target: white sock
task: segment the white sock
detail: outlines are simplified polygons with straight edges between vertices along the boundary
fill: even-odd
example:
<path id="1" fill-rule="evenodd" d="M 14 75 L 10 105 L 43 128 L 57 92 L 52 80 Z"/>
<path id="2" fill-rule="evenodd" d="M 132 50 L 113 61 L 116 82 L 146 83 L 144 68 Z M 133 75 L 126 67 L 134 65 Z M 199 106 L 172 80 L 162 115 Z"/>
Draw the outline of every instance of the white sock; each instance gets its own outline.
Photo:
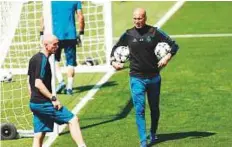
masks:
<path id="1" fill-rule="evenodd" d="M 63 77 L 61 72 L 56 72 L 56 76 L 59 83 L 61 83 L 63 81 Z"/>
<path id="2" fill-rule="evenodd" d="M 88 147 L 84 144 L 80 144 L 82 145 L 78 145 L 78 147 Z"/>
<path id="3" fill-rule="evenodd" d="M 56 62 L 56 77 L 58 81 L 58 83 L 60 83 L 64 80 L 63 79 L 62 73 L 59 66 L 59 62 Z"/>
<path id="4" fill-rule="evenodd" d="M 73 77 L 68 77 L 67 88 L 68 89 L 72 89 L 73 83 Z"/>

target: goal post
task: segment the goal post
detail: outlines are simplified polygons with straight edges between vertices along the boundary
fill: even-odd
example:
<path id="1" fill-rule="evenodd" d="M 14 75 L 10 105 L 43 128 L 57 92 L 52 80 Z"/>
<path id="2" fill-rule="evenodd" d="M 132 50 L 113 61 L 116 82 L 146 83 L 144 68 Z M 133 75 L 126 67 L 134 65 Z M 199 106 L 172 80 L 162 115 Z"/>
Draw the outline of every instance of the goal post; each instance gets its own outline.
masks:
<path id="1" fill-rule="evenodd" d="M 9 122 L 14 124 L 21 131 L 26 132 L 26 134 L 31 134 L 30 130 L 32 130 L 32 114 L 29 108 L 29 97 L 27 85 L 27 77 L 28 63 L 33 54 L 40 51 L 40 20 L 44 12 L 49 10 L 47 3 L 50 2 L 46 0 L 40 1 L 6 1 L 0 1 L 0 32 L 0 52 L 1 56 L 0 61 L 0 70 L 5 70 L 11 72 L 13 76 L 12 82 L 0 82 L 0 89 L 1 93 L 0 97 L 1 105 L 1 123 Z M 101 3 L 97 3 L 89 1 L 83 1 L 82 9 L 85 19 L 85 33 L 82 47 L 77 47 L 77 60 L 78 66 L 74 68 L 76 72 L 91 73 L 100 72 L 105 73 L 112 70 L 109 59 L 113 41 L 112 28 L 111 1 L 104 1 Z M 97 64 L 92 66 L 84 64 L 89 59 L 95 60 Z M 62 67 L 62 71 L 65 72 L 65 58 L 62 52 L 62 62 L 61 60 Z M 49 19 L 46 12 L 45 19 Z"/>
<path id="2" fill-rule="evenodd" d="M 113 44 L 113 37 L 112 26 L 113 28 L 112 23 L 112 6 L 110 1 L 106 2 L 105 1 L 104 7 L 104 11 L 103 13 L 105 14 L 104 17 L 105 26 L 104 27 L 105 30 L 103 31 L 105 32 L 104 39 L 106 43 L 105 42 L 106 48 L 106 65 L 110 66 L 110 55 Z"/>
<path id="3" fill-rule="evenodd" d="M 1 47 L 0 52 L 1 56 L 0 61 L 0 69 L 2 66 L 3 62 L 6 57 L 8 50 L 10 46 L 15 33 L 15 30 L 17 29 L 13 29 L 11 28 L 16 28 L 17 24 L 18 21 L 20 17 L 20 13 L 17 12 L 20 12 L 23 4 L 22 2 L 18 2 L 14 4 L 10 3 L 12 2 L 2 1 L 0 7 L 0 17 L 9 16 L 3 20 L 1 20 L 1 24 L 0 29 L 1 27 L 0 44 Z"/>

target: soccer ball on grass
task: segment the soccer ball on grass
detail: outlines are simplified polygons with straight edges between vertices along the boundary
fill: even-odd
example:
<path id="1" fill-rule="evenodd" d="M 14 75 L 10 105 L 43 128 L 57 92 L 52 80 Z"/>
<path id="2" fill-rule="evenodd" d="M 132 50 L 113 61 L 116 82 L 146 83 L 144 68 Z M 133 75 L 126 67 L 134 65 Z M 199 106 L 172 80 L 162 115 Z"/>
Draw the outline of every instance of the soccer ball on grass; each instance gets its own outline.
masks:
<path id="1" fill-rule="evenodd" d="M 12 73 L 9 71 L 0 69 L 0 82 L 11 82 L 13 77 Z"/>

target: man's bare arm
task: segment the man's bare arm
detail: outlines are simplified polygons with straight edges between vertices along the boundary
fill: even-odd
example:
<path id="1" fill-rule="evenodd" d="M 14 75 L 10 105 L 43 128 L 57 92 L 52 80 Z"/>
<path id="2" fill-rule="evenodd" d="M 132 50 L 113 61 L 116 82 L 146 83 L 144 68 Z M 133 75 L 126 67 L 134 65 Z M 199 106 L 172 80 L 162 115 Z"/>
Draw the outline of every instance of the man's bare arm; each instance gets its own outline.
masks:
<path id="1" fill-rule="evenodd" d="M 48 90 L 44 84 L 41 79 L 36 79 L 35 82 L 35 87 L 46 97 L 50 99 L 52 98 L 52 93 Z"/>
<path id="2" fill-rule="evenodd" d="M 77 17 L 79 25 L 79 32 L 83 32 L 84 33 L 85 23 L 84 16 L 81 9 L 77 10 Z M 84 34 L 79 34 L 79 35 L 83 35 Z"/>

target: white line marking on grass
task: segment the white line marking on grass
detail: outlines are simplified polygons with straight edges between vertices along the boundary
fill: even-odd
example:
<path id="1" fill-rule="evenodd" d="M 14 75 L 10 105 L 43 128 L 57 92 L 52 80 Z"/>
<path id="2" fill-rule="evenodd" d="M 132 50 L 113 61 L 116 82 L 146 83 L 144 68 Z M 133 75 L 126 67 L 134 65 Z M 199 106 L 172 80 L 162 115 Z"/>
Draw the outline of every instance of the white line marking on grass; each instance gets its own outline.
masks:
<path id="1" fill-rule="evenodd" d="M 93 95 L 97 94 L 96 93 L 99 89 L 99 88 L 116 72 L 112 70 L 112 71 L 107 72 L 101 80 L 88 92 L 86 96 L 81 99 L 81 100 L 75 107 L 72 111 L 75 115 L 86 105 L 88 101 L 92 99 Z M 182 1 L 178 1 L 164 16 L 160 19 L 156 25 L 160 27 L 181 7 L 179 6 L 182 2 L 182 6 L 184 2 Z M 48 137 L 48 138 L 43 145 L 43 147 L 50 147 L 55 140 L 58 136 L 58 135 L 53 133 L 52 135 Z M 59 126 L 59 132 L 62 132 L 65 128 L 68 125 L 61 125 L 63 126 Z"/>
<path id="2" fill-rule="evenodd" d="M 176 1 L 175 5 L 172 5 L 174 6 L 170 9 L 169 10 L 155 25 L 154 26 L 158 27 L 162 27 L 167 21 L 168 20 L 172 17 L 170 16 L 174 16 L 172 15 L 181 8 L 185 2 L 186 1 L 181 0 L 177 2 Z"/>
<path id="3" fill-rule="evenodd" d="M 187 34 L 173 35 L 168 35 L 172 38 L 204 38 L 219 37 L 232 37 L 232 33 L 226 33 L 224 34 Z M 115 41 L 119 39 L 119 37 L 114 37 L 113 40 Z"/>
<path id="4" fill-rule="evenodd" d="M 191 34 L 177 35 L 170 35 L 171 37 L 176 38 L 196 38 L 211 37 L 232 37 L 232 34 L 228 33 L 226 34 Z"/>

